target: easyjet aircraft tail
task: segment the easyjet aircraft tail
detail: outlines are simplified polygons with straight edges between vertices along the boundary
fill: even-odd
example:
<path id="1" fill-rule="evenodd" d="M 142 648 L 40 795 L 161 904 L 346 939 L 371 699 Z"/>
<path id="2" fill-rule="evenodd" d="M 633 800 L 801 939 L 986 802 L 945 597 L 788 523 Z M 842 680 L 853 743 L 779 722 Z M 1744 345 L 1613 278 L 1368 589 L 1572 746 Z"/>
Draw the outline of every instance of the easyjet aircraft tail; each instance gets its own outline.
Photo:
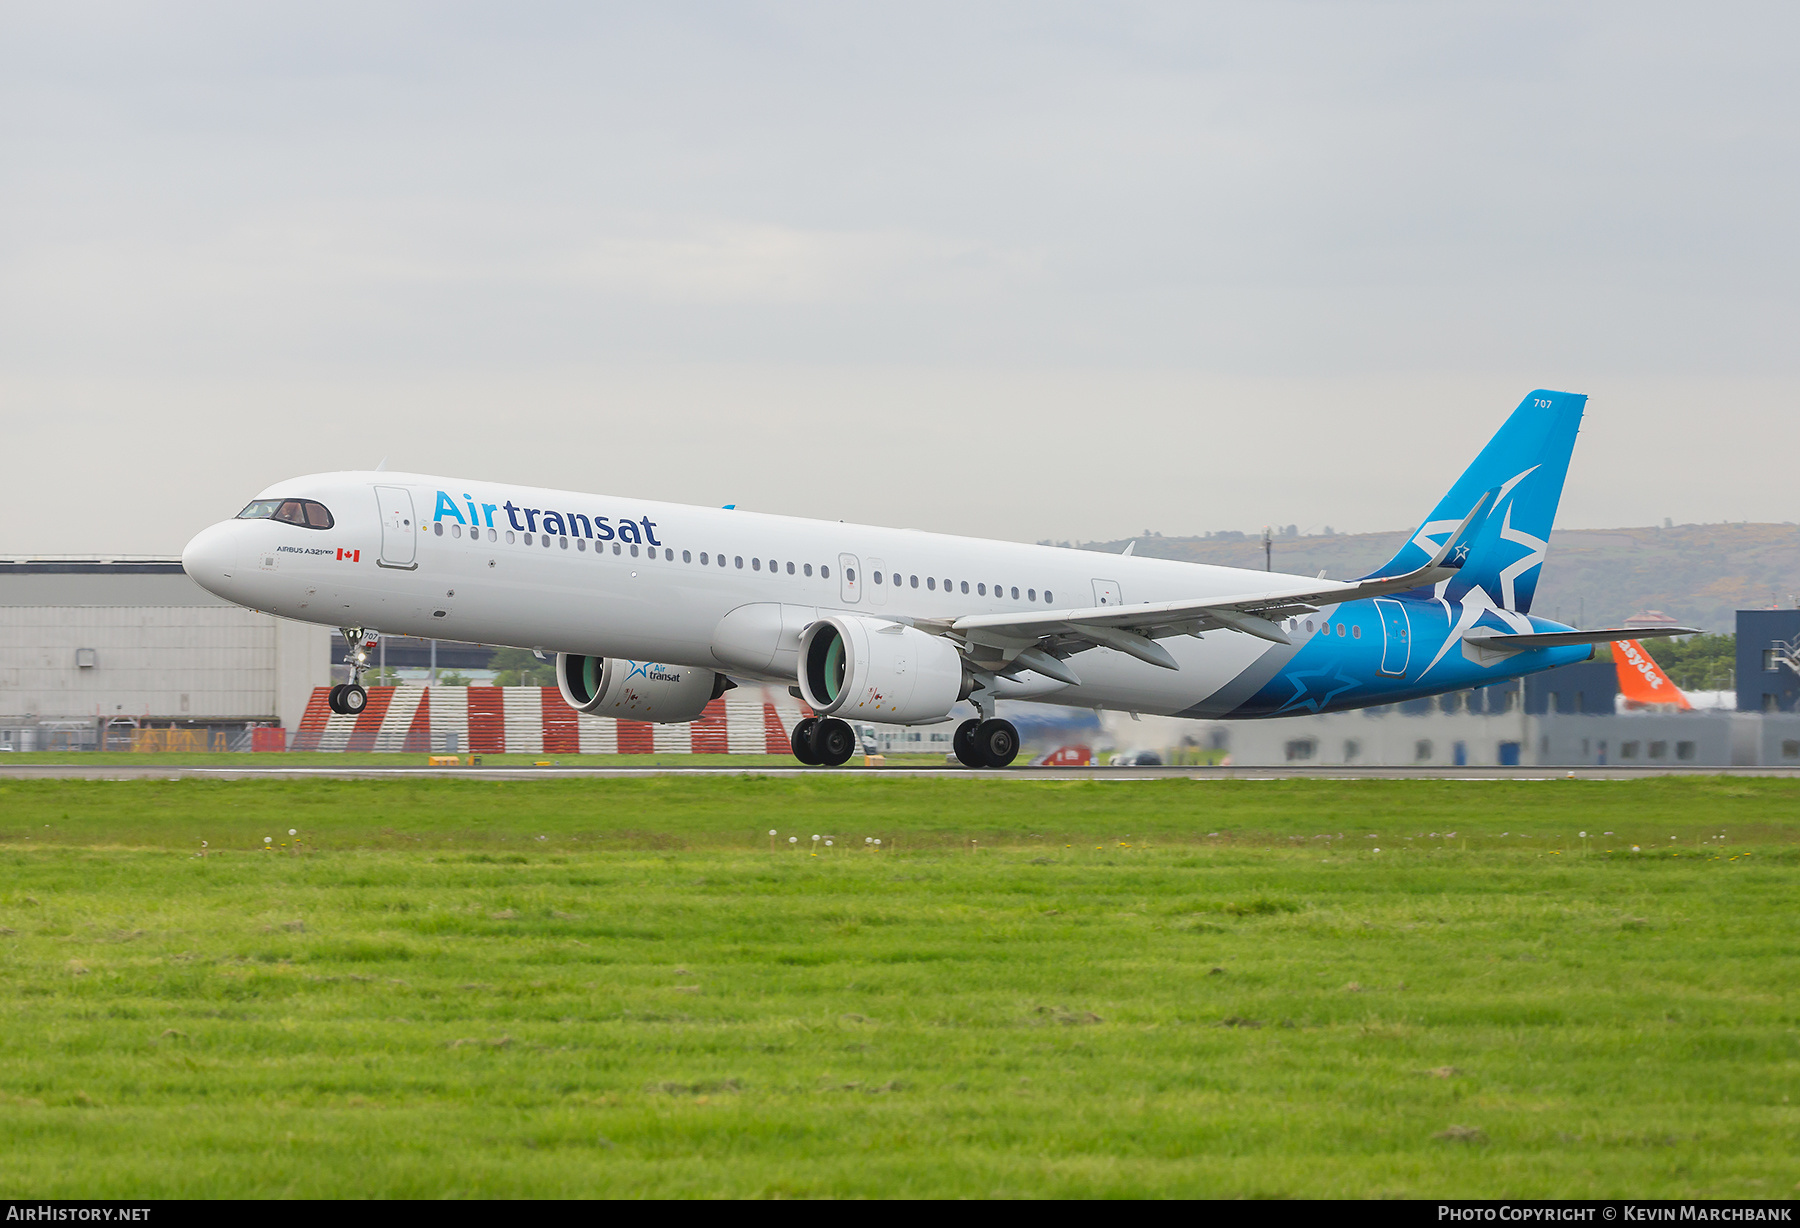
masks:
<path id="1" fill-rule="evenodd" d="M 1630 704 L 1672 704 L 1684 710 L 1691 708 L 1691 703 L 1683 693 L 1666 675 L 1637 640 L 1615 640 L 1612 645 L 1621 693 Z"/>

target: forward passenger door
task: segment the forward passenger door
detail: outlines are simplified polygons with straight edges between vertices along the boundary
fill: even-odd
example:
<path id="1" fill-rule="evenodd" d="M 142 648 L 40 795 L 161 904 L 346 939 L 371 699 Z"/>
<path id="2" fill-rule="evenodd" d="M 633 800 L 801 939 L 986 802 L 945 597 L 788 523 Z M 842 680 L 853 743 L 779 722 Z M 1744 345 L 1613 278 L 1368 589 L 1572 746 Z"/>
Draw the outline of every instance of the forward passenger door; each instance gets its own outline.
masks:
<path id="1" fill-rule="evenodd" d="M 414 523 L 414 509 L 410 493 L 406 488 L 391 486 L 377 486 L 375 490 L 381 519 L 381 548 L 378 566 L 403 569 L 416 569 L 417 527 Z"/>

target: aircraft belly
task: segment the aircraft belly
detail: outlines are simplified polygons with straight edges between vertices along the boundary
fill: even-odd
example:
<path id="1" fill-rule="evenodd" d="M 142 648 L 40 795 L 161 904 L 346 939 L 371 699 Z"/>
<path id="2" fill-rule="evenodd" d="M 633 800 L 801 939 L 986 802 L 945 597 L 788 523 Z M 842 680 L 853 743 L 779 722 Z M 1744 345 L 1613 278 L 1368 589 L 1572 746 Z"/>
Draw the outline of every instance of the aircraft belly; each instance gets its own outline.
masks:
<path id="1" fill-rule="evenodd" d="M 684 587 L 612 568 L 577 579 L 563 574 L 562 560 L 534 564 L 535 575 L 521 576 L 504 587 L 478 582 L 469 587 L 467 602 L 446 598 L 446 618 L 433 620 L 441 636 L 596 656 L 708 665 L 709 632 L 717 617 L 706 614 L 708 604 L 700 593 L 682 591 Z"/>
<path id="2" fill-rule="evenodd" d="M 1068 663 L 1082 680 L 1082 686 L 1069 688 L 1052 697 L 1054 702 L 1165 715 L 1214 715 L 1206 709 L 1211 699 L 1276 650 L 1277 646 L 1245 635 L 1217 631 L 1203 638 L 1171 637 L 1157 641 L 1175 658 L 1181 669 L 1172 672 L 1108 648 L 1094 648 L 1069 658 Z"/>

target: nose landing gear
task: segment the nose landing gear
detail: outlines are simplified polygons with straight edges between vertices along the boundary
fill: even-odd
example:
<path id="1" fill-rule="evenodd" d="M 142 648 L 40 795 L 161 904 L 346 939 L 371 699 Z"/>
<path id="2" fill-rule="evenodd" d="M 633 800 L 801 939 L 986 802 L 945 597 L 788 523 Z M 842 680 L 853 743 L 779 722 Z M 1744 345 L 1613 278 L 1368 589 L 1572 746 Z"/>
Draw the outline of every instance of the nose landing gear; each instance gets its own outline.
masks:
<path id="1" fill-rule="evenodd" d="M 332 712 L 342 715 L 359 715 L 367 705 L 368 698 L 366 689 L 361 685 L 361 678 L 368 665 L 368 649 L 378 641 L 362 627 L 340 628 L 348 648 L 348 661 L 352 674 L 351 682 L 334 686 L 328 695 L 328 703 Z"/>
<path id="2" fill-rule="evenodd" d="M 362 686 L 354 684 L 338 684 L 332 688 L 328 698 L 328 703 L 332 712 L 344 715 L 359 715 L 367 704 L 367 692 Z"/>

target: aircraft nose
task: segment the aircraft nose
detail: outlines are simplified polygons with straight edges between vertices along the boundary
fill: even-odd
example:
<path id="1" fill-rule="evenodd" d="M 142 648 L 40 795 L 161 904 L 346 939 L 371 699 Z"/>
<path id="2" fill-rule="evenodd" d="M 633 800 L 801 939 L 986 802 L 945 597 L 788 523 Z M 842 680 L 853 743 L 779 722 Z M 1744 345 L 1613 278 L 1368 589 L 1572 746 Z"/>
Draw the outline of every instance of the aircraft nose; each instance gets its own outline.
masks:
<path id="1" fill-rule="evenodd" d="M 237 525 L 233 522 L 222 522 L 208 527 L 193 537 L 183 550 L 181 558 L 184 571 L 200 586 L 220 596 L 227 596 L 225 590 L 240 564 Z"/>

